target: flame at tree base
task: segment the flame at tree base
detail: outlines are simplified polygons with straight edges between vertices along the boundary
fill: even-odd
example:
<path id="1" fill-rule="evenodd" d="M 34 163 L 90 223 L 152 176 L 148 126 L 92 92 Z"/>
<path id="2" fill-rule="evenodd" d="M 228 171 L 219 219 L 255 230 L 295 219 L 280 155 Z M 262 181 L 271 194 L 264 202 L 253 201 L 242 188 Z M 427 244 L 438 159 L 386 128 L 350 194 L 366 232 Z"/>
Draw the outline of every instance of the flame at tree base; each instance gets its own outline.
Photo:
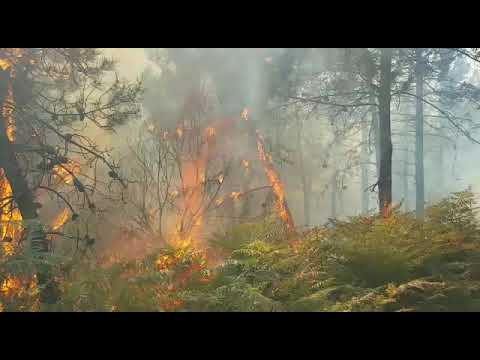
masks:
<path id="1" fill-rule="evenodd" d="M 22 216 L 18 208 L 13 207 L 13 192 L 10 183 L 4 174 L 2 169 L 0 169 L 0 241 L 2 241 L 3 249 L 6 255 L 12 255 L 14 248 L 13 243 L 19 239 L 23 230 L 22 221 Z"/>

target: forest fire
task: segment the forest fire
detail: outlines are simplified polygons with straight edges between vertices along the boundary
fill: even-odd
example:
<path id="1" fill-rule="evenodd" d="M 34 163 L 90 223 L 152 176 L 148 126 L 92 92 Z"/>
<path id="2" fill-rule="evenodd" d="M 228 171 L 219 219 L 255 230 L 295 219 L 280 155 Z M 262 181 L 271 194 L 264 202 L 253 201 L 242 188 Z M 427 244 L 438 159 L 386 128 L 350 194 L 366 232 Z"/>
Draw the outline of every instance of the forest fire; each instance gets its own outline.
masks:
<path id="1" fill-rule="evenodd" d="M 263 138 L 257 129 L 257 145 L 259 157 L 260 161 L 262 162 L 268 179 L 271 185 L 276 198 L 276 208 L 279 215 L 281 219 L 285 222 L 288 231 L 292 233 L 295 231 L 295 227 L 294 222 L 286 201 L 284 185 L 281 181 L 278 174 L 274 168 L 271 157 L 265 152 L 265 147 Z"/>

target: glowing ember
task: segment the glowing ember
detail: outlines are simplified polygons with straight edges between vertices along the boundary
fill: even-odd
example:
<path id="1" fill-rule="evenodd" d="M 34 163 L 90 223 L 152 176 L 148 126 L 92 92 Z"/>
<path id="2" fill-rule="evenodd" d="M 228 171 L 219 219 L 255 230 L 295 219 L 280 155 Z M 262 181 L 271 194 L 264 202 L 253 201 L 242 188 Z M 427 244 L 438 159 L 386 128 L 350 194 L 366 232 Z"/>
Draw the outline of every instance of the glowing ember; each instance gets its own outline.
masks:
<path id="1" fill-rule="evenodd" d="M 241 162 L 243 167 L 244 167 L 246 173 L 249 174 L 250 170 L 250 162 L 247 160 L 242 160 Z"/>
<path id="2" fill-rule="evenodd" d="M 16 65 L 21 58 L 23 57 L 26 52 L 26 49 L 22 48 L 5 48 L 7 49 L 2 49 L 2 56 L 4 56 L 0 58 L 0 69 L 4 71 L 8 70 Z"/>
<path id="3" fill-rule="evenodd" d="M 3 296 L 11 296 L 18 292 L 21 289 L 22 285 L 19 279 L 15 277 L 12 277 L 8 276 L 2 283 L 0 290 Z"/>
<path id="4" fill-rule="evenodd" d="M 182 138 L 183 136 L 184 131 L 183 126 L 179 125 L 178 127 L 177 125 L 176 131 L 178 138 Z"/>
<path id="5" fill-rule="evenodd" d="M 230 197 L 234 200 L 238 200 L 242 195 L 242 193 L 240 192 L 232 192 L 230 195 Z"/>
<path id="6" fill-rule="evenodd" d="M 163 255 L 158 258 L 155 263 L 157 268 L 159 271 L 163 271 L 167 270 L 171 268 L 176 264 L 176 260 L 175 257 L 168 255 Z"/>
<path id="7" fill-rule="evenodd" d="M 69 184 L 69 185 L 73 183 L 75 178 L 80 174 L 81 169 L 80 164 L 70 159 L 67 163 L 59 165 L 55 165 L 53 169 L 54 177 L 57 186 L 62 183 Z"/>
<path id="8" fill-rule="evenodd" d="M 294 232 L 295 228 L 293 218 L 290 212 L 286 201 L 284 185 L 281 181 L 279 175 L 275 170 L 273 164 L 271 156 L 267 155 L 265 151 L 264 141 L 261 135 L 257 129 L 257 146 L 260 159 L 263 163 L 266 175 L 271 185 L 276 198 L 276 209 L 280 217 L 285 223 L 289 232 Z"/>
<path id="9" fill-rule="evenodd" d="M 241 113 L 241 117 L 243 120 L 248 121 L 249 112 L 248 108 L 244 108 Z"/>
<path id="10" fill-rule="evenodd" d="M 56 231 L 63 227 L 69 219 L 70 217 L 71 212 L 70 209 L 66 208 L 63 211 L 57 215 L 53 221 L 51 227 L 52 231 Z"/>
<path id="11" fill-rule="evenodd" d="M 212 137 L 216 135 L 216 129 L 213 127 L 210 127 L 206 128 L 206 133 L 207 137 Z"/>
<path id="12" fill-rule="evenodd" d="M 177 309 L 181 307 L 184 303 L 183 301 L 179 300 L 174 300 L 172 301 L 166 302 L 162 304 L 162 307 L 164 311 L 172 311 Z"/>

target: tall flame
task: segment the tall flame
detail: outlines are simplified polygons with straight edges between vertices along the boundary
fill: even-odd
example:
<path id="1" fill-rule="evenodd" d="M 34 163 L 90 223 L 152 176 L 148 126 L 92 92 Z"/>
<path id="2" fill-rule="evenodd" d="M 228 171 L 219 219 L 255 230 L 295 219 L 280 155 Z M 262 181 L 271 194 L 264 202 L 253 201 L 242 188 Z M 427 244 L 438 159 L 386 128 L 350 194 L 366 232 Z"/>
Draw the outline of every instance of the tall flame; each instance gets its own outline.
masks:
<path id="1" fill-rule="evenodd" d="M 21 221 L 22 221 L 22 216 L 19 209 L 13 207 L 13 192 L 9 181 L 3 174 L 3 170 L 0 168 L 0 239 L 2 242 L 6 254 L 11 255 L 13 251 L 12 242 L 18 240 L 23 229 Z"/>
<path id="2" fill-rule="evenodd" d="M 203 222 L 203 215 L 201 210 L 203 197 L 203 184 L 205 180 L 206 158 L 202 153 L 197 160 L 186 160 L 182 162 L 182 180 L 183 208 L 177 222 L 177 233 L 174 239 L 174 245 L 183 246 L 187 243 L 191 243 L 194 239 L 198 241 L 201 237 Z M 189 230 L 190 233 L 186 238 L 184 234 L 185 230 Z M 189 227 L 189 229 L 184 228 Z"/>
<path id="3" fill-rule="evenodd" d="M 71 213 L 70 209 L 66 208 L 63 211 L 58 214 L 52 222 L 51 227 L 52 231 L 56 231 L 63 227 L 69 219 L 71 214 Z"/>
<path id="4" fill-rule="evenodd" d="M 0 69 L 4 71 L 9 70 L 10 79 L 9 80 L 7 90 L 7 95 L 2 106 L 2 112 L 5 122 L 6 133 L 10 142 L 14 142 L 16 135 L 16 123 L 13 114 L 15 108 L 15 104 L 13 90 L 13 81 L 16 73 L 15 66 L 18 62 L 26 53 L 26 49 L 22 48 L 8 48 L 3 50 L 3 57 L 0 57 Z"/>
<path id="5" fill-rule="evenodd" d="M 13 86 L 11 78 L 8 83 L 7 94 L 2 109 L 2 113 L 4 118 L 7 138 L 10 142 L 14 142 L 16 137 L 16 125 L 13 113 L 15 105 L 13 93 Z"/>
<path id="6" fill-rule="evenodd" d="M 273 165 L 272 159 L 270 155 L 266 154 L 265 149 L 264 141 L 262 136 L 257 129 L 257 147 L 260 161 L 263 163 L 266 175 L 271 185 L 276 198 L 276 209 L 280 217 L 285 223 L 289 232 L 294 232 L 295 228 L 294 222 L 286 201 L 284 184 L 281 182 L 280 178 Z"/>

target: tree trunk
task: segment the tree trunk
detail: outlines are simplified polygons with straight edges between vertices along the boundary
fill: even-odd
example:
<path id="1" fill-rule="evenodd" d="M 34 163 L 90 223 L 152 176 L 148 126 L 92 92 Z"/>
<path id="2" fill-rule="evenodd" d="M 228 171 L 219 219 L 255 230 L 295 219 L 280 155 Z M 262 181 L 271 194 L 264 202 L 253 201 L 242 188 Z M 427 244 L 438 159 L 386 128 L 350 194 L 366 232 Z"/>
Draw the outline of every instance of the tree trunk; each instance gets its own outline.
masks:
<path id="1" fill-rule="evenodd" d="M 379 123 L 380 157 L 380 167 L 378 183 L 379 195 L 379 209 L 381 214 L 385 215 L 391 205 L 392 199 L 392 151 L 391 128 L 390 110 L 391 96 L 391 86 L 392 48 L 381 49 L 381 56 L 379 106 Z"/>
<path id="2" fill-rule="evenodd" d="M 405 211 L 409 211 L 409 193 L 408 172 L 408 166 L 409 154 L 408 152 L 409 150 L 407 145 L 404 150 L 403 168 L 402 175 L 403 184 L 404 204 L 404 209 Z"/>
<path id="3" fill-rule="evenodd" d="M 423 129 L 424 125 L 423 112 L 423 78 L 424 66 L 422 56 L 422 49 L 416 49 L 416 65 L 415 69 L 416 81 L 416 141 L 415 158 L 416 170 L 415 174 L 416 182 L 416 217 L 421 220 L 424 216 L 424 206 L 425 202 L 424 187 L 424 153 L 423 146 L 424 140 Z"/>
<path id="4" fill-rule="evenodd" d="M 368 174 L 368 162 L 369 158 L 368 143 L 368 131 L 369 129 L 366 123 L 362 128 L 362 137 L 361 160 L 361 182 L 362 200 L 361 205 L 362 203 L 362 214 L 368 213 L 369 207 L 369 194 L 367 189 L 369 185 Z"/>
<path id="5" fill-rule="evenodd" d="M 376 168 L 376 172 L 377 178 L 380 178 L 380 172 L 381 156 L 382 152 L 381 143 L 380 126 L 379 121 L 379 112 L 375 111 L 373 112 L 372 113 L 372 126 L 374 127 L 375 149 Z"/>
<path id="6" fill-rule="evenodd" d="M 302 184 L 304 209 L 304 225 L 309 227 L 310 223 L 310 219 L 311 206 L 310 202 L 311 198 L 311 180 L 307 169 L 305 165 L 304 153 L 303 149 L 302 138 L 303 127 L 302 120 L 298 118 L 297 142 L 298 156 L 298 160 L 301 179 Z"/>
<path id="7" fill-rule="evenodd" d="M 331 217 L 332 219 L 336 219 L 337 215 L 337 195 L 338 191 L 337 186 L 337 171 L 335 171 L 332 177 L 332 182 L 331 187 L 332 185 L 331 196 Z"/>
<path id="8" fill-rule="evenodd" d="M 25 176 L 22 171 L 6 133 L 5 120 L 0 110 L 0 168 L 3 168 L 6 177 L 12 187 L 13 197 L 19 209 L 25 224 L 27 236 L 32 250 L 40 260 L 49 252 L 49 244 L 45 233 L 40 223 L 35 202 L 35 196 L 29 187 Z M 40 296 L 41 303 L 55 303 L 58 298 L 57 289 L 52 279 L 50 269 L 47 265 L 37 268 L 37 276 L 38 284 L 41 289 Z M 0 104 L 4 103 L 7 93 L 7 89 L 10 78 L 9 71 L 0 71 Z"/>
<path id="9" fill-rule="evenodd" d="M 403 203 L 405 211 L 409 211 L 409 172 L 408 174 L 409 166 L 409 146 L 408 139 L 409 121 L 406 121 L 403 133 L 404 143 L 405 144 L 404 148 L 403 161 L 402 177 L 403 191 Z"/>

